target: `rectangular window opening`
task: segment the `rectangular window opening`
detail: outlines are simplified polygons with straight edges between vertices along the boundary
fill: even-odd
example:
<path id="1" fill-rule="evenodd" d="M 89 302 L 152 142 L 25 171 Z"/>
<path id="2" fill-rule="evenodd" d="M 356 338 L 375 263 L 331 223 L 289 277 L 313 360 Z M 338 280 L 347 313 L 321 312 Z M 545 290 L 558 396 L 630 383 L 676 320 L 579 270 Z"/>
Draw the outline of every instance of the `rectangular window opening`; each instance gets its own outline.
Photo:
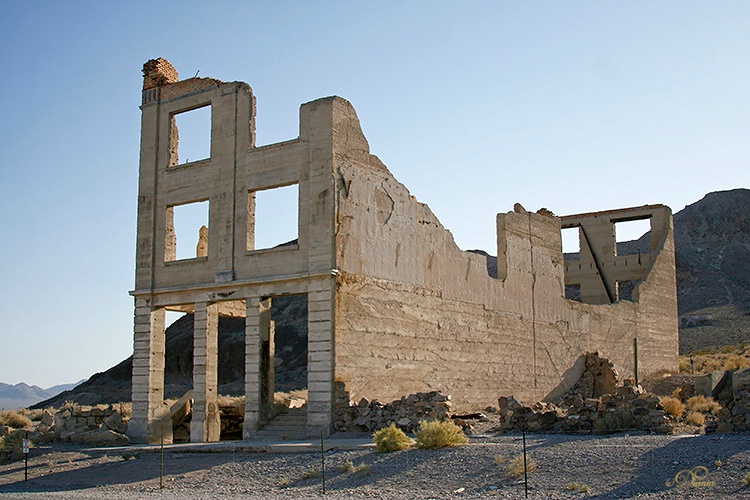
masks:
<path id="1" fill-rule="evenodd" d="M 171 121 L 170 142 L 170 167 L 211 158 L 211 105 L 206 105 L 202 107 L 174 114 Z"/>
<path id="2" fill-rule="evenodd" d="M 248 210 L 247 251 L 275 248 L 296 245 L 298 241 L 299 207 L 299 184 L 291 184 L 286 186 L 250 191 L 248 195 Z"/>
<path id="3" fill-rule="evenodd" d="M 562 247 L 566 260 L 575 260 L 579 258 L 580 252 L 580 232 L 579 227 L 566 228 L 562 228 Z"/>
<path id="4" fill-rule="evenodd" d="M 640 280 L 624 280 L 620 281 L 617 281 L 618 295 L 619 300 L 629 301 L 633 302 L 633 292 L 637 284 L 640 283 Z"/>
<path id="5" fill-rule="evenodd" d="M 650 254 L 650 241 L 651 221 L 650 217 L 644 219 L 620 221 L 614 221 L 614 231 L 617 244 L 616 251 L 616 255 Z"/>
<path id="6" fill-rule="evenodd" d="M 165 262 L 208 256 L 208 246 L 209 200 L 167 207 L 166 219 L 165 244 Z"/>
<path id="7" fill-rule="evenodd" d="M 582 301 L 581 296 L 581 284 L 570 284 L 565 286 L 565 299 L 572 300 L 580 302 Z"/>

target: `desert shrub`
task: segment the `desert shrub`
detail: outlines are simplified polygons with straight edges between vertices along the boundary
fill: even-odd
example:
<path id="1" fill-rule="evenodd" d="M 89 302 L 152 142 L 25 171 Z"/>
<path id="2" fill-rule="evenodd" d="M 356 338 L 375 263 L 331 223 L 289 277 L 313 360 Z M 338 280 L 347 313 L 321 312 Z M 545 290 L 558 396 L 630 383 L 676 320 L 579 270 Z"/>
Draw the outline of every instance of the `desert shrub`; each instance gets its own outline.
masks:
<path id="1" fill-rule="evenodd" d="M 660 397 L 660 402 L 666 413 L 673 416 L 680 417 L 684 414 L 686 409 L 685 404 L 678 399 L 670 396 L 666 396 L 664 397 Z"/>
<path id="2" fill-rule="evenodd" d="M 219 395 L 217 398 L 217 405 L 221 407 L 227 407 L 244 408 L 245 404 L 245 396 L 235 396 Z"/>
<path id="3" fill-rule="evenodd" d="M 26 435 L 26 431 L 22 430 L 17 430 L 1 438 L 0 443 L 0 461 L 11 460 L 15 460 L 23 458 L 23 440 Z"/>
<path id="4" fill-rule="evenodd" d="M 698 412 L 705 413 L 710 412 L 714 414 L 721 409 L 721 405 L 712 398 L 701 395 L 690 397 L 686 404 L 688 409 L 692 412 Z"/>
<path id="5" fill-rule="evenodd" d="M 318 470 L 314 468 L 310 468 L 303 473 L 302 478 L 306 480 L 311 479 L 316 477 L 320 474 Z"/>
<path id="6" fill-rule="evenodd" d="M 395 423 L 393 423 L 388 427 L 376 431 L 373 436 L 377 452 L 391 452 L 405 450 L 412 444 L 412 440 L 400 429 L 396 427 Z"/>
<path id="7" fill-rule="evenodd" d="M 468 442 L 468 438 L 460 427 L 456 425 L 451 421 L 440 421 L 435 420 L 431 421 L 421 421 L 418 429 L 415 434 L 416 443 L 419 448 L 428 449 L 440 448 L 454 446 L 464 444 Z"/>
<path id="8" fill-rule="evenodd" d="M 494 456 L 494 462 L 498 465 L 503 465 L 507 462 L 507 458 L 503 455 L 502 455 L 499 454 Z"/>
<path id="9" fill-rule="evenodd" d="M 576 482 L 571 482 L 566 485 L 566 489 L 572 491 L 576 491 L 584 493 L 590 493 L 590 488 L 588 485 L 584 484 L 580 484 Z"/>
<path id="10" fill-rule="evenodd" d="M 679 372 L 682 373 L 691 373 L 693 367 L 689 359 L 684 358 L 680 358 L 679 363 Z"/>
<path id="11" fill-rule="evenodd" d="M 123 419 L 127 419 L 131 418 L 132 414 L 132 404 L 133 403 L 130 402 L 126 403 L 120 403 L 120 412 Z"/>
<path id="12" fill-rule="evenodd" d="M 31 409 L 25 408 L 18 411 L 21 415 L 28 417 L 32 421 L 39 421 L 43 418 L 44 410 L 42 409 Z"/>
<path id="13" fill-rule="evenodd" d="M 513 460 L 509 462 L 506 471 L 506 476 L 510 478 L 519 476 L 524 474 L 524 472 L 528 473 L 533 471 L 537 468 L 537 464 L 530 454 L 526 453 L 525 467 L 524 464 L 524 454 L 517 455 Z"/>
<path id="14" fill-rule="evenodd" d="M 336 466 L 337 470 L 342 473 L 348 473 L 355 472 L 356 468 L 353 463 L 352 461 L 347 461 L 343 464 L 339 464 L 341 465 Z"/>
<path id="15" fill-rule="evenodd" d="M 361 476 L 367 476 L 371 475 L 371 470 L 369 466 L 363 463 L 360 463 L 356 468 L 354 472 L 355 472 L 356 475 Z"/>
<path id="16" fill-rule="evenodd" d="M 0 411 L 0 425 L 4 425 L 16 429 L 27 429 L 31 427 L 32 421 L 26 416 L 16 411 L 4 410 L 6 411 Z"/>
<path id="17" fill-rule="evenodd" d="M 737 351 L 742 347 L 740 346 L 728 345 L 720 348 L 720 352 L 724 354 L 727 354 L 732 353 Z"/>
<path id="18" fill-rule="evenodd" d="M 750 486 L 750 471 L 743 476 L 743 484 L 746 486 Z"/>
<path id="19" fill-rule="evenodd" d="M 743 356 L 735 355 L 731 355 L 725 362 L 723 368 L 725 370 L 733 370 L 742 369 L 750 367 L 750 360 Z"/>
<path id="20" fill-rule="evenodd" d="M 698 412 L 690 411 L 687 416 L 686 420 L 688 424 L 700 427 L 705 424 L 705 414 Z"/>

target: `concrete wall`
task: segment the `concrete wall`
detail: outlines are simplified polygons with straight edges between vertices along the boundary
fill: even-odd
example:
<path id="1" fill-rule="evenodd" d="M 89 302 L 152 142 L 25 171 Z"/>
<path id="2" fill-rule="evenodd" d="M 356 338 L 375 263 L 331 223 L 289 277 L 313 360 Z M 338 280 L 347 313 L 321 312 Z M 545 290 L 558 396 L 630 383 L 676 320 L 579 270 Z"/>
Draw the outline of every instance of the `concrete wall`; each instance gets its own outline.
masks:
<path id="1" fill-rule="evenodd" d="M 364 397 L 388 400 L 419 391 L 438 390 L 452 394 L 457 407 L 475 408 L 493 404 L 501 394 L 532 402 L 555 394 L 578 380 L 583 352 L 596 350 L 613 361 L 623 376 L 634 372 L 633 339 L 638 338 L 640 372 L 677 368 L 677 319 L 671 215 L 665 207 L 563 218 L 517 210 L 497 216 L 497 273 L 491 273 L 487 256 L 461 251 L 428 207 L 416 201 L 371 153 L 352 105 L 335 96 L 304 104 L 300 110 L 300 135 L 289 141 L 256 148 L 254 144 L 255 99 L 249 85 L 198 77 L 180 81 L 173 66 L 161 58 L 144 66 L 136 271 L 133 379 L 133 413 L 129 433 L 134 441 L 158 442 L 158 419 L 163 415 L 164 311 L 196 312 L 194 367 L 195 414 L 190 433 L 193 441 L 218 440 L 215 422 L 216 318 L 220 315 L 246 317 L 246 380 L 245 437 L 251 437 L 264 417 L 263 345 L 269 345 L 268 309 L 276 295 L 305 293 L 308 297 L 308 432 L 332 429 L 335 380 L 343 383 L 353 399 Z M 254 248 L 254 191 L 297 183 L 299 191 L 298 243 L 279 248 Z M 208 159 L 183 164 L 177 156 L 175 114 L 211 105 L 211 151 Z M 626 217 L 652 217 L 652 252 L 636 264 L 608 254 L 607 224 Z M 198 201 L 209 201 L 209 224 L 198 256 L 176 260 L 171 216 L 175 206 Z M 580 257 L 590 268 L 574 270 L 563 261 L 560 232 L 562 224 L 585 228 L 593 251 Z M 640 279 L 634 302 L 618 301 L 610 289 L 623 279 Z M 564 283 L 580 283 L 587 304 L 564 299 Z"/>
<path id="2" fill-rule="evenodd" d="M 374 156 L 369 155 L 353 110 L 349 106 L 338 119 L 340 137 L 357 138 L 354 150 L 348 141 L 334 139 L 336 167 L 339 180 L 336 238 L 338 278 L 337 288 L 335 371 L 337 381 L 344 382 L 353 400 L 365 397 L 387 401 L 416 391 L 439 390 L 451 394 L 458 408 L 474 409 L 495 403 L 498 395 L 513 395 L 529 403 L 557 395 L 575 382 L 583 369 L 580 359 L 584 351 L 598 351 L 613 361 L 621 376 L 634 376 L 634 338 L 638 336 L 639 374 L 677 367 L 676 296 L 671 218 L 668 207 L 645 207 L 637 215 L 649 214 L 662 222 L 654 239 L 653 256 L 644 254 L 641 268 L 626 276 L 643 278 L 636 302 L 620 301 L 595 306 L 564 299 L 565 267 L 561 246 L 561 218 L 523 211 L 498 215 L 498 278 L 488 275 L 487 257 L 461 250 L 427 206 L 416 201 Z M 613 211 L 612 218 L 634 215 Z M 604 264 L 614 265 L 615 257 Z"/>

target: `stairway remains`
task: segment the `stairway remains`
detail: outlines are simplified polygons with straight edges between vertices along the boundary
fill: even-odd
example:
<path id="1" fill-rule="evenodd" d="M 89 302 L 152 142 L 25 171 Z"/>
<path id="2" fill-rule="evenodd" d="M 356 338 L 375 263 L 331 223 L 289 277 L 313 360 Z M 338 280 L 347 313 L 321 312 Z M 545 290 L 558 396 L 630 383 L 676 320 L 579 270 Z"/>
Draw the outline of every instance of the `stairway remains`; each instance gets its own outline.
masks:
<path id="1" fill-rule="evenodd" d="M 289 408 L 278 415 L 256 432 L 252 439 L 267 440 L 294 440 L 305 439 L 307 432 L 307 408 L 306 405 L 300 408 Z"/>

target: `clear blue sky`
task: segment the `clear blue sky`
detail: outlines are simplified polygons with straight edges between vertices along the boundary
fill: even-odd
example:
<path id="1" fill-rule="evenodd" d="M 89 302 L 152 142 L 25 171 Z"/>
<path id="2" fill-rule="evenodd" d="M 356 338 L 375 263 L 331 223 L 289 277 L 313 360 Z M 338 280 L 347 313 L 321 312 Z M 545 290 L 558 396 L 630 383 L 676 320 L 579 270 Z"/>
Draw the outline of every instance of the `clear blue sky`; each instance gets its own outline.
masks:
<path id="1" fill-rule="evenodd" d="M 157 56 L 169 59 L 185 79 L 194 75 L 249 82 L 258 98 L 257 145 L 297 137 L 299 104 L 333 94 L 347 98 L 355 106 L 372 150 L 421 202 L 427 202 L 463 248 L 483 248 L 495 254 L 494 214 L 511 210 L 516 201 L 533 211 L 545 206 L 559 215 L 662 202 L 677 211 L 712 191 L 750 186 L 750 29 L 750 1 L 658 1 L 314 2 L 104 2 L 0 1 L 1 80 L 0 162 L 0 271 L 0 383 L 26 382 L 46 387 L 85 378 L 126 358 L 132 350 L 132 301 L 127 292 L 133 288 L 142 63 Z"/>

